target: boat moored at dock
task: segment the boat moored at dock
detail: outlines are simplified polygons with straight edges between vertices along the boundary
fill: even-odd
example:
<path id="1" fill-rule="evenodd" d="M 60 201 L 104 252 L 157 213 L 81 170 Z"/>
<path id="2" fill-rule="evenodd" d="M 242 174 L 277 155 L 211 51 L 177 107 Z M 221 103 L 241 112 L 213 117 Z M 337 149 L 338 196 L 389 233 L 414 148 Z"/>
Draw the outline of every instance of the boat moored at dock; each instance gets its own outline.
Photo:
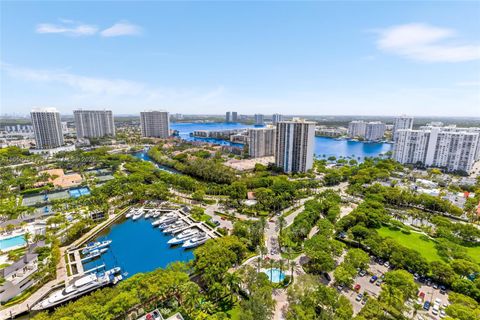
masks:
<path id="1" fill-rule="evenodd" d="M 194 237 L 186 241 L 182 246 L 183 248 L 187 249 L 196 247 L 206 242 L 209 238 L 206 234 L 202 233 L 204 234 L 197 235 Z"/>
<path id="2" fill-rule="evenodd" d="M 88 254 L 88 253 L 97 249 L 101 249 L 107 247 L 111 244 L 112 241 L 110 240 L 104 240 L 106 241 L 102 241 L 92 242 L 88 244 L 81 250 L 82 254 Z"/>
<path id="3" fill-rule="evenodd" d="M 185 230 L 180 233 L 173 238 L 168 241 L 167 243 L 171 245 L 174 245 L 182 243 L 198 235 L 199 231 L 199 230 L 194 228 L 190 228 L 190 229 Z"/>
<path id="4" fill-rule="evenodd" d="M 64 288 L 54 291 L 43 300 L 32 307 L 32 310 L 43 310 L 55 307 L 86 294 L 101 287 L 111 284 L 115 284 L 124 278 L 119 274 L 121 270 L 118 266 L 107 271 L 81 276 L 72 283 Z"/>

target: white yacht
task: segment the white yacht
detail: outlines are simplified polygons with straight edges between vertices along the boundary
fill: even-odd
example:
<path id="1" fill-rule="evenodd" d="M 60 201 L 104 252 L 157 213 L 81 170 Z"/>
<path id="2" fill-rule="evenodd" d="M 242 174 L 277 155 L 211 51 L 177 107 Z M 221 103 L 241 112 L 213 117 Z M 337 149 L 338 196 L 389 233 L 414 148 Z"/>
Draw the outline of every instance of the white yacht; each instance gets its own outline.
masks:
<path id="1" fill-rule="evenodd" d="M 91 274 L 81 277 L 65 288 L 54 291 L 43 300 L 32 307 L 32 310 L 42 310 L 51 308 L 57 306 L 70 300 L 81 296 L 98 288 L 102 287 L 111 283 L 115 283 L 123 279 L 121 276 L 115 276 L 121 271 L 118 266 L 103 273 Z"/>
<path id="2" fill-rule="evenodd" d="M 98 249 L 104 248 L 109 246 L 111 244 L 112 240 L 104 240 L 106 241 L 97 242 L 93 242 L 86 245 L 82 250 L 82 254 L 87 254 L 92 251 Z"/>
<path id="3" fill-rule="evenodd" d="M 136 212 L 136 210 L 134 209 L 132 209 L 128 211 L 125 216 L 127 218 L 131 218 Z"/>
<path id="4" fill-rule="evenodd" d="M 133 221 L 134 220 L 138 220 L 138 219 L 143 216 L 144 212 L 144 210 L 140 209 L 132 216 Z"/>
<path id="5" fill-rule="evenodd" d="M 185 230 L 180 233 L 173 238 L 168 241 L 167 243 L 171 245 L 174 245 L 182 243 L 185 241 L 186 241 L 193 237 L 197 236 L 197 235 L 199 232 L 199 230 L 194 228 L 190 228 L 190 229 Z"/>
<path id="6" fill-rule="evenodd" d="M 167 219 L 157 227 L 161 230 L 162 230 L 168 227 L 177 220 L 180 219 L 176 216 L 168 218 Z"/>
<path id="7" fill-rule="evenodd" d="M 144 218 L 147 219 L 151 217 L 153 213 L 152 214 L 152 210 L 147 210 L 147 212 L 145 214 Z"/>
<path id="8" fill-rule="evenodd" d="M 177 220 L 169 225 L 165 228 L 163 230 L 164 233 L 170 233 L 174 232 L 179 228 L 183 228 L 187 226 L 186 222 L 185 222 L 182 220 Z"/>
<path id="9" fill-rule="evenodd" d="M 104 253 L 108 251 L 108 248 L 102 248 L 100 249 L 96 249 L 89 252 L 85 257 L 81 259 L 83 261 L 90 260 L 98 257 Z"/>
<path id="10" fill-rule="evenodd" d="M 164 215 L 158 219 L 153 222 L 152 223 L 153 226 L 157 226 L 164 223 L 168 220 L 172 218 L 178 218 L 178 217 L 175 212 L 171 212 Z"/>
<path id="11" fill-rule="evenodd" d="M 206 242 L 209 238 L 206 234 L 202 233 L 204 234 L 197 235 L 194 237 L 186 241 L 182 246 L 183 248 L 187 249 L 196 247 Z"/>

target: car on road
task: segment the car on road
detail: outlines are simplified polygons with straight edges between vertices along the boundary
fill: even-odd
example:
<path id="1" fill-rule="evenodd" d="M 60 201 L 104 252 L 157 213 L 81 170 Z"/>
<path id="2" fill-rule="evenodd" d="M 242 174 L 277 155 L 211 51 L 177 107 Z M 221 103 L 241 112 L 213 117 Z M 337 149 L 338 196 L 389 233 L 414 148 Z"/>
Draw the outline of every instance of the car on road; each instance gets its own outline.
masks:
<path id="1" fill-rule="evenodd" d="M 355 300 L 359 302 L 360 301 L 362 300 L 363 296 L 363 294 L 361 293 L 359 293 L 356 298 Z"/>
<path id="2" fill-rule="evenodd" d="M 429 301 L 425 301 L 423 307 L 424 310 L 428 311 L 430 308 L 430 303 Z"/>
<path id="3" fill-rule="evenodd" d="M 324 272 L 323 275 L 326 280 L 330 282 L 331 280 L 331 279 L 330 275 L 326 272 Z"/>
<path id="4" fill-rule="evenodd" d="M 370 283 L 373 283 L 379 278 L 375 275 L 373 275 L 370 280 Z"/>

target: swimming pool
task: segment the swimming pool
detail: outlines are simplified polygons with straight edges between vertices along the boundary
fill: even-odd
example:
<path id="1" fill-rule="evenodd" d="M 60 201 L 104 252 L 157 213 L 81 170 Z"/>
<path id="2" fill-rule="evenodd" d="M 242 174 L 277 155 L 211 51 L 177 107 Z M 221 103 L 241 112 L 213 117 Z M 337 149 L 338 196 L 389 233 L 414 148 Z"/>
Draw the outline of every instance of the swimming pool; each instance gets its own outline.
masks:
<path id="1" fill-rule="evenodd" d="M 276 283 L 282 282 L 285 278 L 285 273 L 283 273 L 280 269 L 274 268 L 270 268 L 272 269 L 267 269 L 263 271 L 268 277 L 271 282 Z"/>
<path id="2" fill-rule="evenodd" d="M 84 195 L 89 195 L 90 193 L 90 191 L 88 187 L 80 187 L 82 188 L 70 189 L 69 191 L 70 197 L 75 198 L 77 198 Z"/>
<path id="3" fill-rule="evenodd" d="M 23 235 L 19 235 L 17 236 L 5 239 L 0 240 L 0 250 L 2 250 L 2 251 L 13 247 L 26 245 L 25 244 L 25 240 Z"/>

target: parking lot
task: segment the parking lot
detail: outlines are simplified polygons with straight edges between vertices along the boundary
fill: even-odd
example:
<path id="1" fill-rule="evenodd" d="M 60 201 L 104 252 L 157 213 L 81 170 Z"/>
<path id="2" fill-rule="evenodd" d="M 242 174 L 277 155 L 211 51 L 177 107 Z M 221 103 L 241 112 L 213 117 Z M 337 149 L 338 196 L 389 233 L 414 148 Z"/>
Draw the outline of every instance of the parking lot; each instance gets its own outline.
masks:
<path id="1" fill-rule="evenodd" d="M 354 313 L 355 314 L 359 313 L 369 296 L 378 298 L 380 294 L 383 280 L 383 275 L 390 270 L 388 267 L 375 261 L 372 259 L 369 264 L 368 270 L 358 273 L 354 280 L 354 290 L 347 288 L 342 288 L 341 293 L 349 299 L 353 307 Z M 416 279 L 416 283 L 419 284 L 419 289 L 417 299 L 406 303 L 412 306 L 414 302 L 424 305 L 425 301 L 430 301 L 430 307 L 428 311 L 422 308 L 417 314 L 416 319 L 440 319 L 444 317 L 444 313 L 442 311 L 448 304 L 448 291 L 442 294 L 440 288 L 432 282 L 427 284 L 426 279 Z M 433 306 L 436 300 L 439 307 L 434 311 Z M 362 293 L 362 297 L 358 295 Z M 417 281 L 422 280 L 423 282 Z M 376 276 L 376 278 L 371 277 Z"/>

